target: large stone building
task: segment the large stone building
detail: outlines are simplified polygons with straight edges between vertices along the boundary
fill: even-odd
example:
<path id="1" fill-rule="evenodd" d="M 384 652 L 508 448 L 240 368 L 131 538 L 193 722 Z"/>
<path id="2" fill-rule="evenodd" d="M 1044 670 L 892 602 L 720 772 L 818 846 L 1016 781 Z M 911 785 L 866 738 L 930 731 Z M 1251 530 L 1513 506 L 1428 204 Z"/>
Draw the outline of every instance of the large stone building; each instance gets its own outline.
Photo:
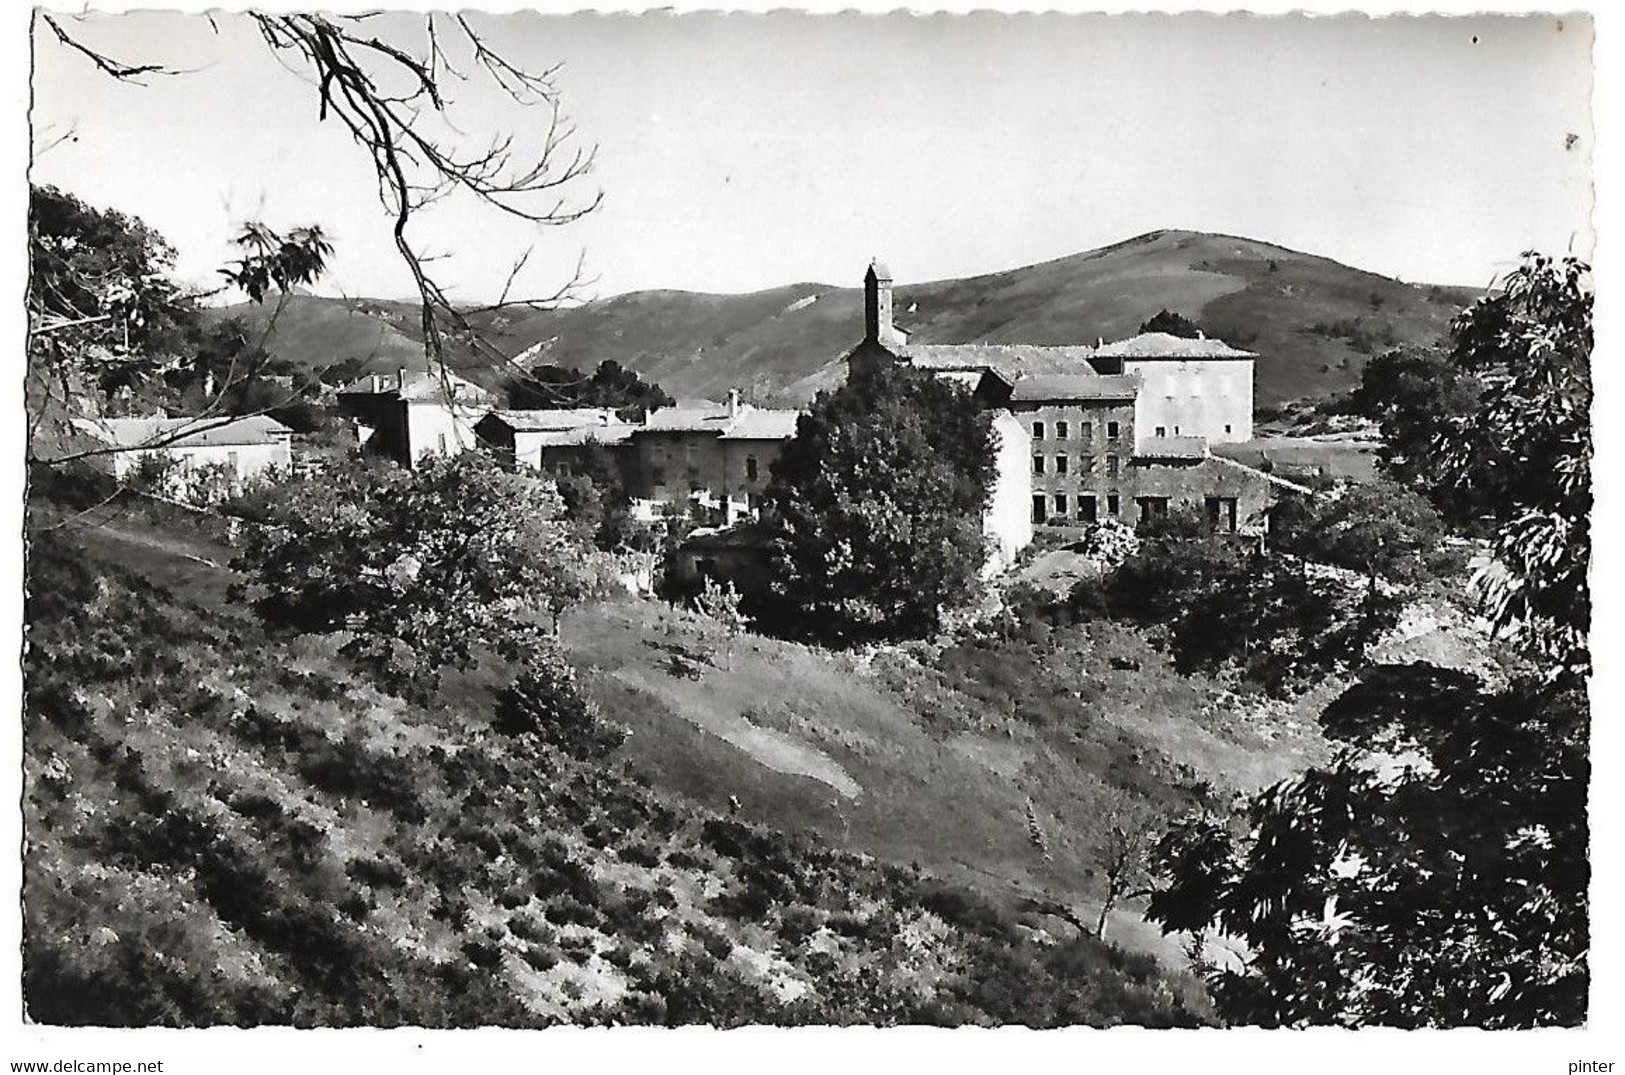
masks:
<path id="1" fill-rule="evenodd" d="M 605 408 L 573 408 L 534 410 L 496 410 L 481 418 L 474 426 L 475 433 L 482 445 L 501 458 L 563 479 L 586 471 L 589 454 L 595 449 L 607 450 L 614 459 L 638 427 L 621 419 L 614 410 Z"/>
<path id="2" fill-rule="evenodd" d="M 1125 340 L 1098 346 L 1089 360 L 1098 373 L 1124 375 L 1137 381 L 1139 388 L 1135 403 L 1137 428 L 1147 437 L 1190 436 L 1203 438 L 1209 445 L 1247 441 L 1252 437 L 1255 355 L 1210 338 L 1186 338 L 1164 333 L 1144 333 Z"/>
<path id="3" fill-rule="evenodd" d="M 473 448 L 479 442 L 473 427 L 496 405 L 496 397 L 487 390 L 448 371 L 410 370 L 403 368 L 392 374 L 368 374 L 337 390 L 341 409 L 356 423 L 358 437 L 364 449 L 384 456 L 410 468 L 430 454 L 449 455 Z"/>
<path id="4" fill-rule="evenodd" d="M 762 408 L 741 401 L 737 393 L 730 393 L 727 404 L 675 406 L 652 411 L 630 436 L 623 466 L 631 496 L 680 510 L 697 501 L 725 511 L 730 518 L 754 512 L 769 481 L 771 467 L 786 442 L 795 435 L 799 411 Z"/>
<path id="5" fill-rule="evenodd" d="M 590 451 L 603 450 L 616 468 L 629 496 L 642 513 L 698 515 L 729 523 L 755 514 L 771 475 L 771 467 L 786 442 L 794 436 L 800 411 L 760 408 L 742 401 L 735 391 L 724 404 L 695 403 L 656 409 L 636 424 L 623 421 L 610 409 L 494 410 L 475 424 L 474 431 L 483 446 L 501 458 L 563 478 L 581 471 Z"/>
<path id="6" fill-rule="evenodd" d="M 996 428 L 1010 415 L 1025 433 L 1029 453 L 1017 474 L 1006 447 L 999 452 L 999 496 L 1006 505 L 1021 486 L 1028 531 L 1034 525 L 1072 525 L 1110 518 L 1136 523 L 1177 509 L 1202 510 L 1220 529 L 1253 531 L 1264 528 L 1273 478 L 1233 460 L 1214 456 L 1208 446 L 1251 439 L 1254 355 L 1211 339 L 1187 339 L 1154 332 L 1097 347 L 994 344 L 918 344 L 892 322 L 893 282 L 884 265 L 872 263 L 865 276 L 865 335 L 846 357 L 850 373 L 860 375 L 879 363 L 902 362 L 964 385 L 994 414 Z M 1003 547 L 1025 545 L 1020 527 L 1003 515 L 987 524 Z"/>

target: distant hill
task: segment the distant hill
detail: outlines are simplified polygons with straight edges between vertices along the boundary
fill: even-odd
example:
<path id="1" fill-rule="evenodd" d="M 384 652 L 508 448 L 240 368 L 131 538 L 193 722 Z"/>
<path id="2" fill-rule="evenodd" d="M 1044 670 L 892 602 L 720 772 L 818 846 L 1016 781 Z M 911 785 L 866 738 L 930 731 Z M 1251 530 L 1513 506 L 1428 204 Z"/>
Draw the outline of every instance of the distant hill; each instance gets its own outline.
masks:
<path id="1" fill-rule="evenodd" d="M 1433 342 L 1445 332 L 1452 317 L 1481 293 L 1471 288 L 1410 284 L 1260 241 L 1186 231 L 1156 231 L 1114 245 L 1031 266 L 964 279 L 897 285 L 897 319 L 920 342 L 1087 344 L 1127 336 L 1163 307 L 1194 319 L 1209 334 L 1259 353 L 1257 400 L 1262 404 L 1341 392 L 1356 383 L 1365 360 L 1393 345 Z M 717 397 L 736 386 L 755 399 L 798 402 L 841 379 L 840 357 L 862 334 L 861 289 L 802 282 L 739 296 L 656 290 L 631 293 L 560 311 L 514 312 L 485 319 L 493 336 L 513 354 L 545 342 L 546 361 L 587 368 L 611 357 L 660 383 L 672 395 Z M 415 308 L 410 303 L 375 300 L 333 300 L 299 296 L 277 325 L 272 347 L 288 358 L 318 366 L 354 356 L 376 370 L 420 360 Z M 453 361 L 488 382 L 501 376 L 465 354 Z"/>

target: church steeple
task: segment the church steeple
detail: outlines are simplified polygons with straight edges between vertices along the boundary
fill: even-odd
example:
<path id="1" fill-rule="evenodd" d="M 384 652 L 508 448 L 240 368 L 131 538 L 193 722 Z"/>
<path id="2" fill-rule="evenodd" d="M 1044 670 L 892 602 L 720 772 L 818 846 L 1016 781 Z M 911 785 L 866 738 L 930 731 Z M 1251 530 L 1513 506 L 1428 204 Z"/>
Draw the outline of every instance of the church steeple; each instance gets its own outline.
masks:
<path id="1" fill-rule="evenodd" d="M 873 259 L 864 277 L 865 295 L 865 341 L 870 342 L 889 343 L 897 341 L 898 335 L 893 325 L 892 277 L 888 268 L 877 259 Z"/>

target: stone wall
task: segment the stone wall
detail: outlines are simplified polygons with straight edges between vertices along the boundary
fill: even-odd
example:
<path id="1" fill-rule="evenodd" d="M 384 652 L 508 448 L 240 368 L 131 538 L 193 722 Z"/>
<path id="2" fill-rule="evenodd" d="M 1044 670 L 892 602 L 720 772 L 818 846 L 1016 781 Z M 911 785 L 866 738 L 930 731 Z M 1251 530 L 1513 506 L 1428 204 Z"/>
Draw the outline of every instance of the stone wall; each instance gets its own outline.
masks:
<path id="1" fill-rule="evenodd" d="M 1028 433 L 1031 448 L 1028 466 L 1032 479 L 1027 516 L 1038 523 L 1056 517 L 1070 521 L 1089 521 L 1091 508 L 1095 518 L 1106 518 L 1114 496 L 1119 506 L 1128 502 L 1129 468 L 1135 444 L 1135 406 L 1129 401 L 1070 401 L 1011 408 Z M 1040 513 L 1037 497 L 1045 498 Z M 1117 435 L 1111 436 L 1114 423 Z"/>

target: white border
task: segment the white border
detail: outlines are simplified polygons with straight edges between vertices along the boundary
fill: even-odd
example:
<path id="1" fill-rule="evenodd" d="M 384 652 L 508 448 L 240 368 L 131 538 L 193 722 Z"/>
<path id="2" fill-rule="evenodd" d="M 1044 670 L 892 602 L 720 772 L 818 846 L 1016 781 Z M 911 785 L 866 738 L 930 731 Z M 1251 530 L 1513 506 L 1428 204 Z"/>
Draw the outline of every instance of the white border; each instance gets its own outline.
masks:
<path id="1" fill-rule="evenodd" d="M 1625 14 L 1592 5 L 1597 28 L 1595 109 L 1597 198 L 1596 537 L 1594 649 L 1599 669 L 1593 687 L 1593 995 L 1590 1026 L 1584 1030 L 1517 1033 L 1359 1031 L 1266 1032 L 1247 1030 L 1193 1032 L 1078 1029 L 1052 1032 L 829 1029 L 714 1032 L 705 1029 L 517 1032 L 329 1031 L 77 1031 L 21 1025 L 18 972 L 20 816 L 20 720 L 7 723 L 0 775 L 0 890 L 8 894 L 0 917 L 0 1072 L 15 1060 L 165 1060 L 165 1072 L 326 1070 L 455 1071 L 586 1070 L 709 1071 L 749 1067 L 791 1072 L 1029 1069 L 1164 1071 L 1379 1071 L 1568 1072 L 1575 1061 L 1625 1062 L 1625 1034 L 1619 1029 L 1621 928 L 1625 913 L 1620 884 L 1621 671 L 1620 572 L 1608 554 L 1625 544 L 1621 522 L 1625 380 L 1615 255 L 1619 158 L 1617 137 Z M 16 5 L 0 14 L 0 80 L 4 87 L 3 139 L 15 171 L 0 191 L 5 238 L 0 243 L 5 287 L 0 316 L 10 358 L 0 384 L 8 415 L 21 415 L 22 296 L 26 277 L 28 10 Z M 20 422 L 11 421 L 0 447 L 6 614 L 0 621 L 0 691 L 8 717 L 18 712 L 20 621 L 20 550 L 23 438 Z M 1234 11 L 1235 4 L 1015 3 L 940 0 L 921 10 Z M 743 2 L 658 5 L 671 10 L 893 11 L 905 5 L 871 0 L 807 0 L 798 4 Z M 1428 11 L 1456 14 L 1529 11 L 1525 5 L 1445 3 L 1429 9 L 1397 4 L 1363 4 L 1359 10 L 1373 14 Z M 1351 10 L 1347 5 L 1259 1 L 1247 5 L 1249 12 L 1334 14 Z M 481 10 L 571 12 L 593 5 L 485 0 Z M 304 7 L 429 9 L 440 5 L 411 0 L 365 5 L 343 0 Z M 96 8 L 118 12 L 159 5 L 109 2 Z M 184 0 L 164 7 L 201 11 L 209 5 Z M 598 10 L 643 10 L 657 5 L 608 4 Z M 260 9 L 297 9 L 286 0 L 265 0 Z"/>

